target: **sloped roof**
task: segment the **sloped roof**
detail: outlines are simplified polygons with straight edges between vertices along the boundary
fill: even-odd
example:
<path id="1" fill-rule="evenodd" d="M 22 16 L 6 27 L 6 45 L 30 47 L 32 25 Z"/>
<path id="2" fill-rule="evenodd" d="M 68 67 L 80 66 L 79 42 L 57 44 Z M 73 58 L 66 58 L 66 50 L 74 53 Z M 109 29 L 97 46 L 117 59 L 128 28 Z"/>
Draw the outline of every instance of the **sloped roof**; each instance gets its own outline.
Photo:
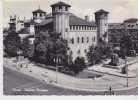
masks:
<path id="1" fill-rule="evenodd" d="M 38 9 L 32 12 L 33 13 L 46 13 L 46 12 L 40 9 Z"/>
<path id="2" fill-rule="evenodd" d="M 138 20 L 137 18 L 131 18 L 124 20 L 124 22 L 137 22 Z"/>
<path id="3" fill-rule="evenodd" d="M 89 22 L 85 20 L 75 16 L 69 16 L 69 25 L 80 25 L 93 26 L 97 26 L 95 23 Z"/>
<path id="4" fill-rule="evenodd" d="M 32 25 L 37 25 L 38 23 L 37 24 L 34 20 L 30 20 L 30 21 L 24 23 L 28 23 Z"/>
<path id="5" fill-rule="evenodd" d="M 22 29 L 16 32 L 19 34 L 30 34 L 29 31 L 29 29 L 25 28 Z"/>
<path id="6" fill-rule="evenodd" d="M 50 13 L 46 15 L 46 18 L 50 18 L 53 17 L 52 13 Z"/>
<path id="7" fill-rule="evenodd" d="M 124 28 L 124 24 L 122 23 L 109 23 L 108 25 L 108 29 L 123 29 Z"/>
<path id="8" fill-rule="evenodd" d="M 110 13 L 102 9 L 98 11 L 93 14 L 102 13 Z"/>
<path id="9" fill-rule="evenodd" d="M 69 25 L 80 25 L 93 26 L 97 26 L 95 23 L 89 22 L 85 20 L 75 16 L 69 16 Z M 40 23 L 35 26 L 38 26 L 45 25 L 49 23 L 53 22 L 53 17 L 52 19 L 51 13 L 49 17 L 49 18 L 46 19 Z"/>
<path id="10" fill-rule="evenodd" d="M 71 6 L 65 3 L 60 1 L 61 2 L 58 2 L 54 4 L 51 5 L 51 7 L 58 6 L 66 6 L 71 7 Z"/>
<path id="11" fill-rule="evenodd" d="M 38 26 L 45 25 L 49 23 L 53 22 L 53 18 L 49 18 L 47 19 L 46 19 L 40 23 L 35 26 Z"/>

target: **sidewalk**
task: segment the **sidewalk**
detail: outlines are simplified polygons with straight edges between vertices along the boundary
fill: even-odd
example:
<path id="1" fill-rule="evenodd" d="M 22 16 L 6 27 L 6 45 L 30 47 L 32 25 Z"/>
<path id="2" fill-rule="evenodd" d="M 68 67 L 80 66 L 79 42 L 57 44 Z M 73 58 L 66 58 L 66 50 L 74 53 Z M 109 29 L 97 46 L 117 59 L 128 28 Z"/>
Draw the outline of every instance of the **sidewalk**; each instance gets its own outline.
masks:
<path id="1" fill-rule="evenodd" d="M 121 68 L 125 66 L 125 64 L 119 66 L 115 66 L 118 68 L 115 68 L 105 67 L 104 64 L 98 64 L 100 65 L 95 65 L 86 69 L 90 70 L 88 71 L 92 71 L 99 72 L 105 74 L 112 75 L 120 77 L 125 77 L 126 79 L 127 75 L 127 74 L 122 74 L 121 72 Z M 137 61 L 138 63 L 138 60 L 134 60 L 136 61 L 131 61 L 127 63 L 129 72 L 128 71 L 128 78 L 133 78 L 138 76 L 134 73 L 129 71 L 132 71 L 130 70 L 138 69 L 138 66 L 137 65 L 133 66 Z M 107 61 L 106 63 L 108 63 Z M 109 64 L 108 66 L 110 66 Z"/>
<path id="2" fill-rule="evenodd" d="M 126 81 L 122 80 L 118 80 L 118 78 L 115 79 L 117 80 L 113 80 L 105 76 L 98 79 L 84 79 L 76 78 L 72 76 L 60 73 L 61 72 L 57 72 L 57 83 L 55 83 L 56 79 L 56 72 L 54 71 L 39 67 L 29 63 L 29 62 L 25 61 L 27 62 L 21 62 L 24 63 L 22 67 L 17 66 L 17 64 L 15 63 L 8 63 L 13 61 L 5 58 L 4 59 L 4 64 L 5 66 L 21 72 L 29 75 L 33 77 L 40 78 L 38 79 L 44 80 L 50 82 L 55 85 L 58 86 L 71 89 L 87 91 L 103 91 L 108 90 L 111 85 L 113 89 L 117 91 L 117 90 L 121 90 L 133 88 L 137 85 L 136 83 L 132 82 L 129 83 L 129 87 L 126 87 Z M 26 65 L 28 65 L 28 68 L 26 68 Z"/>

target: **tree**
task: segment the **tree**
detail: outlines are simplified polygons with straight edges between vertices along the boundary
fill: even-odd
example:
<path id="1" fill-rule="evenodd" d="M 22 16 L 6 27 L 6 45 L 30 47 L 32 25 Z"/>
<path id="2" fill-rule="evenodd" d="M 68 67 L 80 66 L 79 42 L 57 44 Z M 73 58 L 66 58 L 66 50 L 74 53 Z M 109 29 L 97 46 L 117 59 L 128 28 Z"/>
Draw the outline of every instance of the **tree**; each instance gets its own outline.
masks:
<path id="1" fill-rule="evenodd" d="M 17 35 L 19 34 L 14 31 L 13 31 L 9 33 L 6 37 L 3 42 L 5 46 L 5 50 L 4 51 L 11 56 L 16 56 L 17 55 L 17 51 L 20 49 L 21 50 L 22 49 L 21 44 L 21 39 L 19 35 Z"/>
<path id="2" fill-rule="evenodd" d="M 22 46 L 23 54 L 25 57 L 32 58 L 34 57 L 34 45 L 29 43 L 29 36 L 28 36 L 24 38 L 23 37 Z"/>
<path id="3" fill-rule="evenodd" d="M 122 34 L 123 34 L 121 38 L 120 45 L 121 51 L 124 57 L 124 55 L 129 55 L 130 54 L 130 50 L 133 50 L 134 49 L 134 45 L 132 41 L 132 38 L 128 30 L 122 30 Z"/>
<path id="4" fill-rule="evenodd" d="M 75 66 L 75 69 L 76 73 L 80 72 L 81 70 L 82 72 L 85 67 L 86 69 L 85 59 L 83 57 L 79 58 L 81 57 L 77 57 L 74 62 Z"/>
<path id="5" fill-rule="evenodd" d="M 89 48 L 89 50 L 86 55 L 89 63 L 93 65 L 100 62 L 101 60 L 106 58 L 110 57 L 110 51 L 111 47 L 110 46 L 106 44 L 107 45 L 100 44 L 102 45 L 95 45 L 97 46 L 91 45 Z"/>
<path id="6" fill-rule="evenodd" d="M 65 56 L 67 53 L 68 48 L 69 50 L 66 40 L 63 39 L 58 36 L 60 35 L 56 33 L 40 32 L 37 36 L 37 38 L 35 40 L 35 59 L 44 63 L 46 63 L 52 65 L 54 64 L 55 66 L 58 57 L 56 56 L 59 54 Z"/>
<path id="7" fill-rule="evenodd" d="M 113 44 L 120 43 L 121 37 L 122 35 L 120 31 L 114 30 L 112 31 L 110 31 L 109 34 L 109 43 L 115 43 Z"/>
<path id="8" fill-rule="evenodd" d="M 49 53 L 53 51 L 53 42 L 52 42 L 50 37 L 48 33 L 49 32 L 40 32 L 37 36 L 37 38 L 35 40 L 35 60 L 40 61 L 38 62 L 43 62 L 44 63 L 49 61 L 50 59 L 51 61 L 51 58 L 49 54 L 51 54 Z"/>

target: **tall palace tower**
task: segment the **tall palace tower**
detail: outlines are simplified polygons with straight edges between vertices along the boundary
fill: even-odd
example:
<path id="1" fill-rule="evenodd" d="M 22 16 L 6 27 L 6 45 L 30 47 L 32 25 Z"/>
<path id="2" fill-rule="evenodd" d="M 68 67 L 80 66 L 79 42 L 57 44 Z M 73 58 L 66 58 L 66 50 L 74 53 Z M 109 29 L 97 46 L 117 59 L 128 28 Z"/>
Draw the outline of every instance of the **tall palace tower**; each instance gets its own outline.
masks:
<path id="1" fill-rule="evenodd" d="M 99 44 L 100 37 L 102 39 L 106 39 L 105 40 L 107 43 L 108 41 L 108 16 L 109 12 L 105 11 L 101 9 L 102 10 L 100 10 L 96 12 L 95 13 L 95 19 L 97 26 L 97 44 Z M 106 38 L 104 38 L 104 37 L 105 37 Z"/>
<path id="2" fill-rule="evenodd" d="M 56 3 L 52 5 L 51 4 L 52 9 L 53 19 L 53 31 L 56 33 L 62 34 L 61 35 L 63 39 L 68 39 L 69 29 L 69 9 L 71 6 L 62 2 L 57 2 L 59 3 Z"/>

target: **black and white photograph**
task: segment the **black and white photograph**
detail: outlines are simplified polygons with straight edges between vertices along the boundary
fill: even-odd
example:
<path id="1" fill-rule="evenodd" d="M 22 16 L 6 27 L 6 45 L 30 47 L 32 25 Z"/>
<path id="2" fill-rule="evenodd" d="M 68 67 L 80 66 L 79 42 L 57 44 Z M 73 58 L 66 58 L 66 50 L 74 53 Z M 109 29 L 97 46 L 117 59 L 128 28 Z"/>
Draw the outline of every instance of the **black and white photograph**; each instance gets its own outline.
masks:
<path id="1" fill-rule="evenodd" d="M 2 63 L 3 83 L 2 90 L 4 96 L 52 96 L 88 96 L 86 95 L 95 96 L 125 96 L 138 95 L 138 0 L 2 0 L 2 45 L 1 50 L 3 54 L 2 57 Z"/>

